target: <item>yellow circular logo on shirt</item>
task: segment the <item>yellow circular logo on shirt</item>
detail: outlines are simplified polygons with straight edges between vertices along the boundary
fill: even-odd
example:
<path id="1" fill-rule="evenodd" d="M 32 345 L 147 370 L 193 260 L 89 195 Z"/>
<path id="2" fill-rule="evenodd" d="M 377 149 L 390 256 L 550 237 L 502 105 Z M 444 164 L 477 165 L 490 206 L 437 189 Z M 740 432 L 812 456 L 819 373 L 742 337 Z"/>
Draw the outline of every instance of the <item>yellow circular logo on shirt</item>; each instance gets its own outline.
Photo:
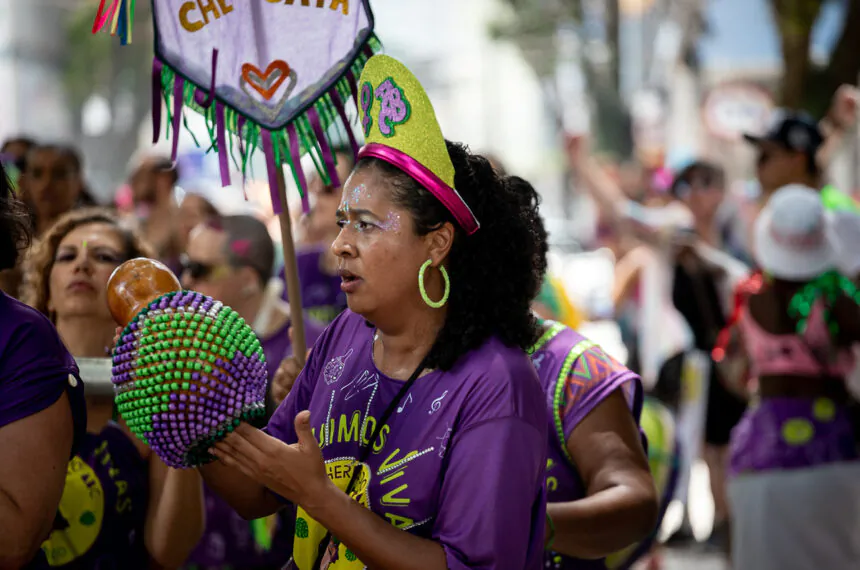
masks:
<path id="1" fill-rule="evenodd" d="M 70 563 L 87 553 L 96 541 L 99 535 L 104 517 L 104 491 L 99 479 L 91 467 L 75 455 L 68 464 L 65 485 L 52 532 L 47 540 L 41 545 L 50 566 L 60 566 Z"/>

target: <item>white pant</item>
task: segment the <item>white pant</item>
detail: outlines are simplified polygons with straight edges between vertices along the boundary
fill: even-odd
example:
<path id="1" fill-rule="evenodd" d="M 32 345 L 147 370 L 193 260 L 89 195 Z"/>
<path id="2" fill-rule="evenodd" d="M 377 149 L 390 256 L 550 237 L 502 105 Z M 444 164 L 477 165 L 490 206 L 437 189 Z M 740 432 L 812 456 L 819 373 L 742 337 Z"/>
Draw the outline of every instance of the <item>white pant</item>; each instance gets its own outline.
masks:
<path id="1" fill-rule="evenodd" d="M 857 570 L 860 566 L 860 463 L 852 462 L 827 465 L 815 468 L 786 471 L 770 471 L 736 476 L 729 480 L 728 494 L 732 513 L 732 561 L 734 570 Z"/>

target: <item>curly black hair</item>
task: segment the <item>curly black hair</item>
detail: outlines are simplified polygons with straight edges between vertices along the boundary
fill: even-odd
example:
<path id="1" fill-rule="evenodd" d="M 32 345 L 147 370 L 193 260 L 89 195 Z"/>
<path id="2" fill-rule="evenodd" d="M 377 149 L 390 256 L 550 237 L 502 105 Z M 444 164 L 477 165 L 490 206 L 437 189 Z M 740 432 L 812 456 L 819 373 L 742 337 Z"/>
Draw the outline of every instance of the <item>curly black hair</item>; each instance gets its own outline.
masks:
<path id="1" fill-rule="evenodd" d="M 528 349 L 536 342 L 539 332 L 537 321 L 529 306 L 540 288 L 547 266 L 547 234 L 538 211 L 540 198 L 531 184 L 519 177 L 500 175 L 485 157 L 473 154 L 462 144 L 446 141 L 455 172 L 454 185 L 482 225 L 471 237 L 465 233 L 442 203 L 412 178 L 391 164 L 375 158 L 361 158 L 355 169 L 372 166 L 384 174 L 393 191 L 393 202 L 411 212 L 417 235 L 425 235 L 449 222 L 457 228 L 446 266 L 452 283 L 446 321 L 427 357 L 427 367 L 449 370 L 462 355 L 481 346 L 490 336 L 495 335 L 506 345 Z"/>
<path id="2" fill-rule="evenodd" d="M 20 252 L 28 248 L 32 239 L 32 229 L 29 212 L 24 203 L 17 199 L 12 189 L 12 183 L 0 164 L 0 270 L 13 269 L 16 265 Z"/>

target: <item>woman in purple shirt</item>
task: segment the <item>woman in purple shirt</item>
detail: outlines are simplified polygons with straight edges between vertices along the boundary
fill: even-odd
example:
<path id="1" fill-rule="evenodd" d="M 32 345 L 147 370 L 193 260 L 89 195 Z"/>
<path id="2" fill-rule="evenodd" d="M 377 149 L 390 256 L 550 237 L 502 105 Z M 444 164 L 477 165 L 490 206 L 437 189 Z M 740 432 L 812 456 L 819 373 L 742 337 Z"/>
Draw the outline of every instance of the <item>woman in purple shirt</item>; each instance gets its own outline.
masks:
<path id="1" fill-rule="evenodd" d="M 658 500 L 638 425 L 642 407 L 642 387 L 639 377 L 606 354 L 603 350 L 575 331 L 561 324 L 548 321 L 543 324 L 543 335 L 531 350 L 532 360 L 544 387 L 550 418 L 549 454 L 547 466 L 547 536 L 545 568 L 557 570 L 606 569 L 605 558 L 648 536 L 656 527 Z"/>
<path id="2" fill-rule="evenodd" d="M 68 466 L 62 498 L 43 537 L 42 549 L 47 561 L 35 568 L 91 569 L 98 568 L 149 569 L 151 561 L 165 567 L 176 567 L 184 561 L 202 534 L 204 521 L 201 479 L 194 470 L 181 471 L 170 469 L 139 440 L 134 438 L 123 421 L 114 421 L 112 390 L 105 395 L 88 389 L 86 434 Z M 25 301 L 49 318 L 74 357 L 105 357 L 109 351 L 116 328 L 106 302 L 106 286 L 112 271 L 125 260 L 150 254 L 152 249 L 142 242 L 138 235 L 122 227 L 112 214 L 103 209 L 83 209 L 64 214 L 32 250 L 25 267 Z"/>
<path id="3" fill-rule="evenodd" d="M 499 177 L 487 160 L 443 139 L 429 100 L 411 73 L 392 57 L 376 56 L 369 61 L 360 81 L 367 144 L 343 190 L 337 217 L 341 230 L 333 244 L 349 308 L 334 320 L 313 347 L 308 362 L 264 432 L 243 424 L 213 450 L 220 460 L 201 469 L 207 482 L 247 518 L 268 514 L 291 502 L 297 509 L 292 568 L 337 570 L 369 567 L 385 570 L 539 569 L 542 565 L 544 528 L 547 419 L 543 393 L 525 351 L 538 339 L 538 327 L 529 307 L 546 267 L 546 234 L 537 211 L 538 195 L 524 179 Z"/>
<path id="4" fill-rule="evenodd" d="M 80 439 L 86 420 L 83 398 L 83 385 L 80 381 L 77 368 L 48 320 L 38 313 L 0 291 L 0 530 L 0 568 L 18 568 L 27 565 L 36 554 L 54 519 L 64 486 L 66 466 L 72 451 L 74 440 Z M 0 271 L 15 267 L 20 250 L 28 245 L 30 238 L 29 216 L 24 205 L 15 198 L 5 173 L 0 167 Z"/>

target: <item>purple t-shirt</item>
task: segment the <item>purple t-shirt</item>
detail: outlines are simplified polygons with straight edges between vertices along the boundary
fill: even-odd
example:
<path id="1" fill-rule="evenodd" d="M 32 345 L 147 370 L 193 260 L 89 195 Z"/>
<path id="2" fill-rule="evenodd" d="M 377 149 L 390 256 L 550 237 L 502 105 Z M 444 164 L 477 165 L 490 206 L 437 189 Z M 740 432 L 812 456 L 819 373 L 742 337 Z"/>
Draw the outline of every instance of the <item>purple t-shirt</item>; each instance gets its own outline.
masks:
<path id="1" fill-rule="evenodd" d="M 0 428 L 11 423 L 41 412 L 56 402 L 64 392 L 68 395 L 73 416 L 76 444 L 80 442 L 86 428 L 86 412 L 83 383 L 80 379 L 77 366 L 61 341 L 55 328 L 44 315 L 0 291 Z"/>
<path id="2" fill-rule="evenodd" d="M 227 502 L 205 487 L 206 527 L 204 535 L 189 558 L 187 568 L 213 569 L 230 568 L 234 570 L 271 568 L 279 570 L 288 562 L 292 549 L 294 513 L 290 509 L 258 521 L 246 521 L 231 508 Z M 282 359 L 293 354 L 288 334 L 289 322 L 281 329 L 261 342 L 266 358 L 270 382 Z M 311 347 L 324 330 L 323 326 L 306 316 L 304 324 L 307 346 Z"/>
<path id="3" fill-rule="evenodd" d="M 110 423 L 98 434 L 86 433 L 79 452 L 69 463 L 62 497 L 51 533 L 42 546 L 42 552 L 47 560 L 29 567 L 44 570 L 54 567 L 72 570 L 103 569 L 145 570 L 149 567 L 148 556 L 144 543 L 144 527 L 148 503 L 148 463 L 143 459 L 129 436 L 116 424 Z"/>
<path id="4" fill-rule="evenodd" d="M 549 327 L 532 352 L 532 360 L 544 389 L 546 406 L 549 413 L 549 448 L 546 475 L 548 502 L 568 502 L 586 497 L 586 490 L 566 447 L 570 435 L 583 419 L 611 394 L 617 390 L 622 389 L 638 425 L 643 399 L 641 381 L 637 375 L 610 357 L 600 348 L 572 329 L 556 323 L 546 322 Z M 545 554 L 544 568 L 556 570 L 606 570 L 605 560 L 579 560 L 548 550 Z"/>
<path id="5" fill-rule="evenodd" d="M 545 499 L 544 472 L 546 457 L 547 421 L 543 395 L 527 358 L 519 349 L 509 348 L 493 337 L 480 348 L 462 357 L 450 371 L 435 370 L 417 379 L 381 431 L 360 474 L 353 496 L 363 505 L 398 528 L 441 543 L 450 570 L 471 568 L 537 570 L 542 562 Z M 302 410 L 309 409 L 315 437 L 319 440 L 329 476 L 342 490 L 350 479 L 353 461 L 359 454 L 359 437 L 367 444 L 379 418 L 404 384 L 378 371 L 372 359 L 373 331 L 362 317 L 347 310 L 334 321 L 316 344 L 289 397 L 279 406 L 266 431 L 289 444 L 297 441 L 293 419 Z M 310 570 L 325 530 L 298 506 L 293 557 L 298 569 Z M 365 567 L 343 543 L 329 570 L 358 569 Z"/>
<path id="6" fill-rule="evenodd" d="M 322 255 L 326 252 L 324 246 L 312 246 L 297 252 L 297 264 L 301 290 L 303 307 L 310 316 L 320 323 L 328 324 L 347 307 L 346 295 L 341 290 L 341 278 L 336 275 L 332 276 L 324 273 L 320 267 Z M 283 267 L 280 276 L 286 284 Z M 287 292 L 285 287 L 284 298 L 287 301 Z"/>

